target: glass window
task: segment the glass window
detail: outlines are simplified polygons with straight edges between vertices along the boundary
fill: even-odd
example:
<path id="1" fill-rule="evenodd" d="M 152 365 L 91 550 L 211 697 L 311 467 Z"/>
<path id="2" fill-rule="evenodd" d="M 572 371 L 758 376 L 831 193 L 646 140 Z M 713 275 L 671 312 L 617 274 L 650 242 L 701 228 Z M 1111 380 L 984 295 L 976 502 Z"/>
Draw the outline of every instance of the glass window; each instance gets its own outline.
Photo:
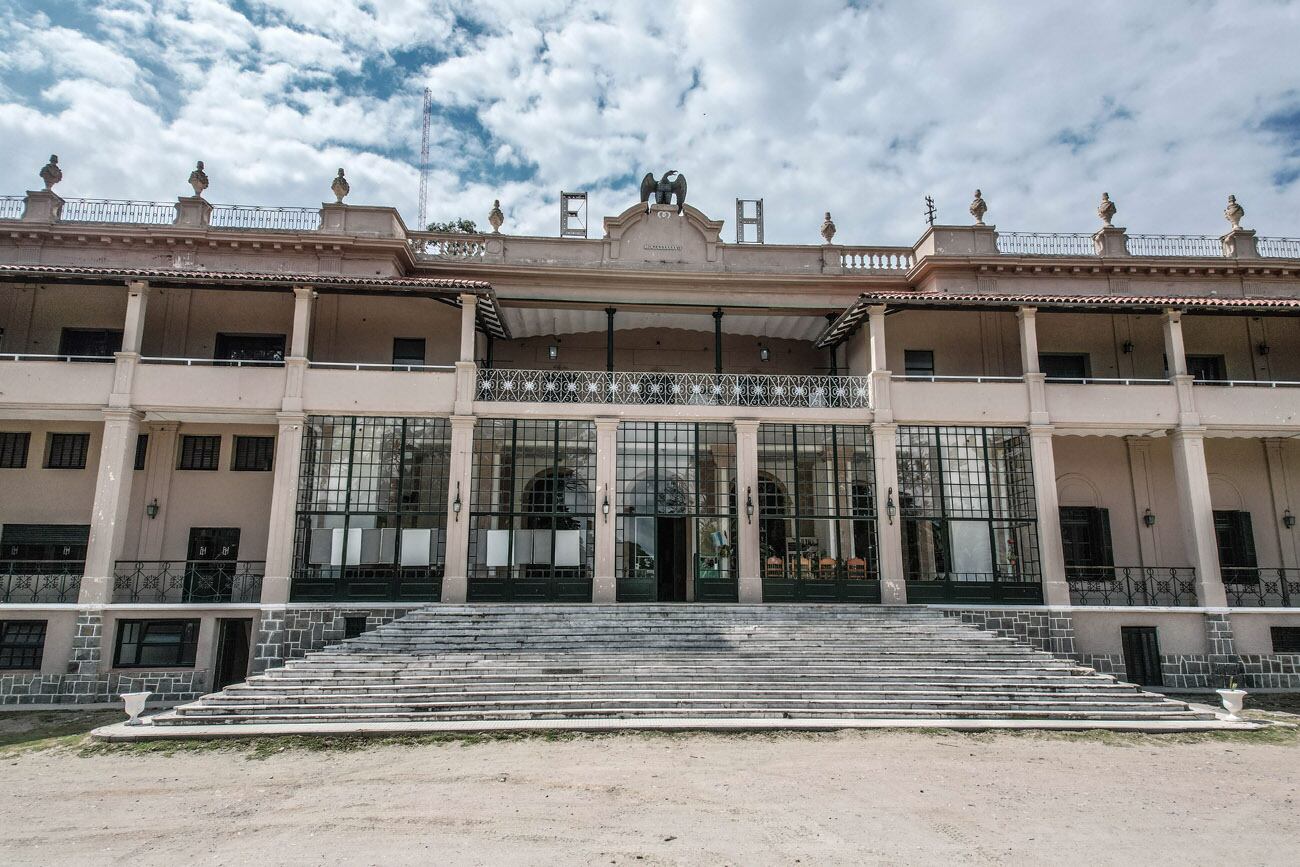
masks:
<path id="1" fill-rule="evenodd" d="M 221 443 L 221 435 L 182 435 L 179 460 L 177 468 L 181 470 L 195 470 L 214 471 L 218 469 Z"/>
<path id="2" fill-rule="evenodd" d="M 200 620 L 195 619 L 187 620 L 118 620 L 114 667 L 132 668 L 193 667 L 195 660 Z"/>
<path id="3" fill-rule="evenodd" d="M 15 620 L 13 621 L 0 621 L 0 670 L 37 670 L 41 669 L 47 624 L 46 620 Z"/>
<path id="4" fill-rule="evenodd" d="M 1188 372 L 1196 381 L 1223 381 L 1227 379 L 1225 368 L 1225 360 L 1223 355 L 1194 355 L 1188 354 L 1186 358 Z"/>
<path id="5" fill-rule="evenodd" d="M 1223 579 L 1228 582 L 1258 582 L 1257 560 L 1250 512 L 1235 510 L 1213 510 L 1218 556 Z"/>
<path id="6" fill-rule="evenodd" d="M 1069 578 L 1096 579 L 1108 577 L 1113 563 L 1113 558 L 1108 509 L 1091 507 L 1060 507 L 1059 511 L 1063 547 L 1064 563 Z"/>
<path id="7" fill-rule="evenodd" d="M 0 432 L 0 468 L 26 468 L 30 437 L 30 432 Z"/>
<path id="8" fill-rule="evenodd" d="M 275 444 L 275 437 L 235 435 L 234 440 L 234 451 L 231 468 L 234 471 L 269 471 L 273 468 Z"/>
<path id="9" fill-rule="evenodd" d="M 1066 353 L 1040 353 L 1039 359 L 1040 370 L 1048 380 L 1059 381 L 1077 381 L 1087 379 L 1090 375 L 1090 360 L 1088 354 Z"/>
<path id="10" fill-rule="evenodd" d="M 148 443 L 149 439 L 148 434 L 139 434 L 137 437 L 134 460 L 134 470 L 139 471 L 145 469 L 146 465 Z"/>
<path id="11" fill-rule="evenodd" d="M 47 451 L 45 467 L 55 469 L 84 469 L 86 464 L 89 440 L 89 433 L 52 433 L 47 436 Z"/>
<path id="12" fill-rule="evenodd" d="M 413 365 L 425 365 L 426 351 L 426 342 L 424 338 L 394 338 L 393 346 L 392 362 L 394 366 Z"/>
<path id="13" fill-rule="evenodd" d="M 935 375 L 934 354 L 932 350 L 905 350 L 904 354 L 905 366 L 905 375 L 909 377 L 929 377 Z"/>
<path id="14" fill-rule="evenodd" d="M 286 334 L 237 334 L 217 333 L 215 342 L 214 359 L 222 360 L 264 362 L 282 362 L 285 356 Z"/>
<path id="15" fill-rule="evenodd" d="M 61 333 L 59 355 L 81 357 L 86 359 L 97 358 L 112 360 L 115 353 L 121 350 L 123 332 L 119 330 L 64 328 Z"/>

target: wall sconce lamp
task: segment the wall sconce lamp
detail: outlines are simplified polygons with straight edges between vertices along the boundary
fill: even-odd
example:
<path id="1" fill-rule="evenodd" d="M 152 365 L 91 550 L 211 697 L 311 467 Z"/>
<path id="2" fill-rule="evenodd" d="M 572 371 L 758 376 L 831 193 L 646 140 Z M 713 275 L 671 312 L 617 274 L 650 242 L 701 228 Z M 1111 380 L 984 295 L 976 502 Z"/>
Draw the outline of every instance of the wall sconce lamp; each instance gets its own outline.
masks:
<path id="1" fill-rule="evenodd" d="M 889 523 L 893 524 L 896 511 L 896 507 L 894 499 L 892 486 L 887 491 L 887 497 L 885 505 L 885 509 Z"/>
<path id="2" fill-rule="evenodd" d="M 1143 524 L 1147 527 L 1153 527 L 1156 523 L 1156 517 L 1148 507 L 1144 512 L 1142 519 Z"/>
<path id="3" fill-rule="evenodd" d="M 1294 528 L 1296 524 L 1296 517 L 1289 508 L 1284 511 L 1282 518 L 1282 522 L 1285 528 L 1289 530 Z"/>
<path id="4" fill-rule="evenodd" d="M 155 519 L 159 513 L 160 507 L 157 498 L 153 498 L 146 506 L 145 510 L 149 519 Z"/>
<path id="5" fill-rule="evenodd" d="M 553 343 L 548 345 L 547 352 L 548 358 L 551 360 L 556 360 L 558 356 L 558 346 Z"/>
<path id="6" fill-rule="evenodd" d="M 1134 350 L 1134 343 L 1130 340 L 1125 340 L 1122 345 L 1122 352 L 1125 354 L 1132 354 Z"/>
<path id="7" fill-rule="evenodd" d="M 461 488 L 459 480 L 456 487 L 456 493 L 452 503 L 452 510 L 454 514 L 454 520 L 458 521 L 462 507 Z"/>
<path id="8" fill-rule="evenodd" d="M 759 356 L 762 362 L 766 362 L 770 360 L 770 349 L 766 346 L 760 346 Z"/>
<path id="9" fill-rule="evenodd" d="M 608 492 L 608 485 L 605 485 L 605 491 L 601 509 L 605 523 L 607 523 L 611 508 Z"/>
<path id="10" fill-rule="evenodd" d="M 1271 347 L 1266 342 L 1261 342 L 1257 347 L 1257 351 L 1260 356 L 1266 356 L 1269 354 Z"/>
<path id="11" fill-rule="evenodd" d="M 752 523 L 752 518 L 754 514 L 754 505 L 752 497 L 752 488 L 747 487 L 746 491 L 745 512 L 746 510 L 747 523 Z"/>

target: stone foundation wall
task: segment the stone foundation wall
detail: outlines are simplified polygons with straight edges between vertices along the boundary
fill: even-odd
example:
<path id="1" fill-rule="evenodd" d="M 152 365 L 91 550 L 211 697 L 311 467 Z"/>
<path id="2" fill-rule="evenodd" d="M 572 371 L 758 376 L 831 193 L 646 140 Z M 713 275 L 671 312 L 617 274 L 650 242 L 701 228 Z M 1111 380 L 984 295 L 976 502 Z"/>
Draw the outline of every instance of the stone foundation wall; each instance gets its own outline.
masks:
<path id="1" fill-rule="evenodd" d="M 200 669 L 177 669 L 123 673 L 47 675 L 35 673 L 12 673 L 0 675 L 0 706 L 56 704 L 86 704 L 119 702 L 121 693 L 145 691 L 154 693 L 150 701 L 177 703 L 191 701 L 204 694 L 209 671 Z"/>
<path id="2" fill-rule="evenodd" d="M 1074 630 L 1072 620 L 1068 612 L 1045 609 L 977 609 L 966 610 L 944 609 L 943 613 L 947 616 L 959 619 L 964 623 L 1024 642 L 1038 649 L 1063 658 L 1075 658 Z"/>
<path id="3" fill-rule="evenodd" d="M 423 606 L 395 608 L 340 605 L 336 607 L 288 607 L 263 611 L 254 652 L 252 669 L 255 673 L 283 665 L 286 660 L 303 658 L 306 654 L 344 640 L 345 617 L 366 616 L 366 632 L 375 629 Z"/>

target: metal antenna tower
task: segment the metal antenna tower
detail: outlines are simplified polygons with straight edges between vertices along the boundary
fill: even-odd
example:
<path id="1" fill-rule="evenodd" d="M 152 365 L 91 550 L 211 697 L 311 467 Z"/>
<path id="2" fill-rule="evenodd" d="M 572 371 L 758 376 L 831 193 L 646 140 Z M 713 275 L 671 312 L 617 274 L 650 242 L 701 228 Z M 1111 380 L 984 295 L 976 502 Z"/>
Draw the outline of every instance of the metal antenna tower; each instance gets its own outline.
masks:
<path id="1" fill-rule="evenodd" d="M 432 105 L 431 89 L 425 87 L 423 94 L 422 121 L 422 135 L 420 159 L 420 175 L 418 201 L 418 230 L 423 231 L 427 226 L 427 196 L 428 178 L 430 170 L 430 140 Z"/>
<path id="2" fill-rule="evenodd" d="M 932 197 L 928 195 L 925 197 L 926 211 L 925 215 L 928 225 L 933 226 L 935 225 L 937 214 L 934 201 Z"/>
<path id="3" fill-rule="evenodd" d="M 747 200 L 736 198 L 736 216 L 737 244 L 748 243 L 764 244 L 763 227 L 763 199 Z M 752 239 L 746 239 L 747 229 L 750 226 L 755 228 Z M 747 215 L 752 210 L 752 216 Z"/>

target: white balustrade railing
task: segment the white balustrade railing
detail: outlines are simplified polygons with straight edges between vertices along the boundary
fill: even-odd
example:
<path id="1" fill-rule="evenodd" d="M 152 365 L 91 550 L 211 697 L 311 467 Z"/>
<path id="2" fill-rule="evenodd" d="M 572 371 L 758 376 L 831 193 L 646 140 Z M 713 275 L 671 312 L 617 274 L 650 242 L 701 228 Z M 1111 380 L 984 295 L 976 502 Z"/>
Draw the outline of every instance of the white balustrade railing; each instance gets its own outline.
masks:
<path id="1" fill-rule="evenodd" d="M 244 229 L 270 231 L 319 231 L 321 223 L 320 211 L 315 209 L 286 207 L 265 207 L 241 205 L 213 205 L 209 225 L 214 228 Z"/>
<path id="2" fill-rule="evenodd" d="M 841 249 L 841 267 L 847 271 L 908 271 L 916 261 L 911 248 L 869 247 L 846 247 Z"/>
<path id="3" fill-rule="evenodd" d="M 176 203 L 101 199 L 65 199 L 58 218 L 63 222 L 166 225 L 174 223 L 176 218 Z"/>
<path id="4" fill-rule="evenodd" d="M 1097 254 L 1095 243 L 1091 235 L 1072 233 L 1047 233 L 1005 232 L 997 234 L 997 249 L 999 253 L 1006 254 L 1055 256 L 1093 256 Z"/>
<path id="5" fill-rule="evenodd" d="M 363 371 L 391 371 L 408 372 L 437 371 L 446 372 L 455 370 L 454 365 L 440 365 L 393 363 L 394 364 L 310 361 L 307 366 L 312 369 L 329 369 Z"/>
<path id="6" fill-rule="evenodd" d="M 484 368 L 478 371 L 476 396 L 478 400 L 495 401 L 660 405 L 696 405 L 809 408 L 869 408 L 869 378 L 860 376 L 777 375 L 583 371 L 554 371 Z"/>
<path id="7" fill-rule="evenodd" d="M 1152 256 L 1223 257 L 1223 242 L 1215 236 L 1191 235 L 1155 235 L 1131 234 L 1127 237 L 1127 248 L 1131 256 Z"/>
<path id="8" fill-rule="evenodd" d="M 430 260 L 473 261 L 482 259 L 486 250 L 486 237 L 479 235 L 466 235 L 451 233 L 411 233 L 410 242 L 413 252 L 417 259 Z"/>
<path id="9" fill-rule="evenodd" d="M 17 196 L 0 196 L 0 220 L 16 220 L 21 219 L 25 209 L 25 197 Z"/>
<path id="10" fill-rule="evenodd" d="M 1300 259 L 1300 238 L 1257 238 L 1257 249 L 1260 255 L 1264 257 L 1289 258 Z"/>

